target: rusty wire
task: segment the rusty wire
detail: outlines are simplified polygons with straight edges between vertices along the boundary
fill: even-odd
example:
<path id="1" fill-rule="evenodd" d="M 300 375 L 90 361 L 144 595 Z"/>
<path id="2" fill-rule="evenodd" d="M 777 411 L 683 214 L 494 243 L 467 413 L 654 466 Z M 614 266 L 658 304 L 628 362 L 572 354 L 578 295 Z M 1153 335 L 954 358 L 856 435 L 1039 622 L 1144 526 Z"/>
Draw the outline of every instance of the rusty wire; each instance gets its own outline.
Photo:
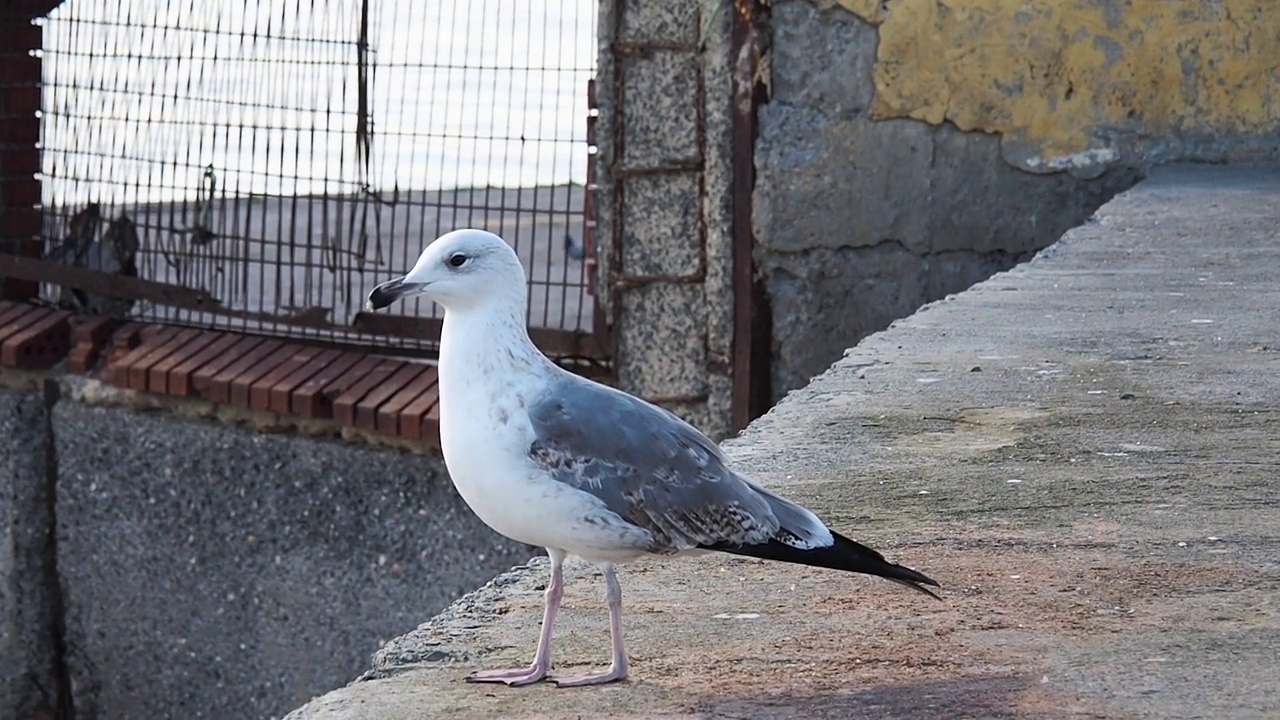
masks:
<path id="1" fill-rule="evenodd" d="M 594 4 L 570 0 L 254 0 L 243 3 L 195 3 L 185 0 L 67 0 L 44 21 L 42 143 L 45 247 L 72 246 L 72 220 L 92 203 L 102 219 L 80 242 L 102 247 L 107 222 L 127 216 L 138 236 L 132 262 L 138 278 L 205 292 L 220 302 L 224 313 L 156 303 L 131 303 L 128 315 L 152 321 L 414 350 L 429 350 L 437 338 L 412 331 L 361 333 L 351 328 L 372 285 L 407 270 L 434 235 L 462 225 L 491 229 L 512 242 L 530 270 L 530 326 L 574 333 L 591 332 L 593 310 L 579 253 L 588 150 L 585 140 L 586 88 L 595 66 Z M 402 312 L 432 318 L 438 310 L 421 303 Z M 46 284 L 45 296 L 57 302 L 62 289 Z"/>

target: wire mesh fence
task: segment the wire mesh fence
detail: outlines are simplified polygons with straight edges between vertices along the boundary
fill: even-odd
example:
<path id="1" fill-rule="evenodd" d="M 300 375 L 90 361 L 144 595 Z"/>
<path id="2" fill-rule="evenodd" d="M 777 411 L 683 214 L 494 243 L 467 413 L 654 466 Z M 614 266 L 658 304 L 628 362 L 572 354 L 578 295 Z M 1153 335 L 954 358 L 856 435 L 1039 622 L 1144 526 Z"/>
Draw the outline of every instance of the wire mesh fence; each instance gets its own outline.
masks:
<path id="1" fill-rule="evenodd" d="M 530 327 L 581 335 L 593 329 L 593 307 L 586 278 L 582 221 L 587 165 L 587 87 L 595 67 L 595 3 L 576 0 L 250 0 L 226 4 L 176 0 L 66 0 L 43 21 L 42 167 L 44 260 L 157 283 L 131 299 L 119 300 L 45 283 L 45 299 L 89 310 L 173 323 L 417 350 L 432 347 L 431 322 L 376 323 L 353 328 L 371 286 L 408 270 L 425 244 L 446 230 L 466 226 L 495 230 L 514 245 L 530 272 Z M 438 309 L 423 301 L 402 311 L 418 318 L 437 318 Z"/>

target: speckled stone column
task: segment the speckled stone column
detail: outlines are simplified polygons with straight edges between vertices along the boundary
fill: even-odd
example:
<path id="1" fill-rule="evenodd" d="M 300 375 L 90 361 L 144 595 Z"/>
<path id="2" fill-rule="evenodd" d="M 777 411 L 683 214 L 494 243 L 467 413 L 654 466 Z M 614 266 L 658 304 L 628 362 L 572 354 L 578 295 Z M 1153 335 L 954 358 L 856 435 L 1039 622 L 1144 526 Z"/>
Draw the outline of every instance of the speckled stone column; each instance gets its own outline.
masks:
<path id="1" fill-rule="evenodd" d="M 727 434 L 730 426 L 730 356 L 733 337 L 730 224 L 730 130 L 729 19 L 725 3 L 699 3 L 686 0 L 653 0 L 642 3 L 602 2 L 600 32 L 601 56 L 598 77 L 600 115 L 599 177 L 601 300 L 610 322 L 617 382 L 623 389 L 667 407 L 717 438 Z"/>

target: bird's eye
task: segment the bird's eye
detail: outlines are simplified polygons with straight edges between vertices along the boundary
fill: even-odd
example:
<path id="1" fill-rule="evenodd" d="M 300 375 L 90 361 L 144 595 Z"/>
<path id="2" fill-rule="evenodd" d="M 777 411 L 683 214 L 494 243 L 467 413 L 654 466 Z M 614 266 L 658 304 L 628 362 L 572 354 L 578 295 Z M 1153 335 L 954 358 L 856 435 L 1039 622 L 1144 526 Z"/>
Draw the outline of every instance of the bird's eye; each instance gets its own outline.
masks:
<path id="1" fill-rule="evenodd" d="M 465 254 L 460 253 L 452 254 L 447 262 L 453 267 L 460 267 L 467 262 L 468 258 Z"/>

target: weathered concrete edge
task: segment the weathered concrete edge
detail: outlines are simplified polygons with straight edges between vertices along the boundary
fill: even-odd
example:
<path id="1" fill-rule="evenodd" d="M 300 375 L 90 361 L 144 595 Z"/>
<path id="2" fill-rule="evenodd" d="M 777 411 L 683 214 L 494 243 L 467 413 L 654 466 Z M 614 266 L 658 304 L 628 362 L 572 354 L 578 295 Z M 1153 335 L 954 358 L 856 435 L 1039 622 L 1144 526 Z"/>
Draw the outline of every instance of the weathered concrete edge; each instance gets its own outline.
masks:
<path id="1" fill-rule="evenodd" d="M 411 671 L 421 666 L 470 662 L 474 657 L 486 654 L 487 649 L 474 644 L 475 629 L 498 616 L 505 599 L 518 595 L 541 592 L 545 585 L 546 558 L 535 558 L 527 564 L 515 567 L 461 598 L 436 616 L 405 635 L 391 641 L 374 656 L 371 669 L 354 682 L 383 679 Z M 736 437 L 722 442 L 722 447 L 736 466 L 746 471 L 763 470 L 768 459 L 753 452 L 760 443 L 792 420 L 793 414 L 806 412 L 805 399 L 815 393 L 813 386 L 822 376 L 808 386 L 791 392 L 777 405 Z M 1077 229 L 1065 233 L 1059 242 L 1039 252 L 1029 261 L 1009 270 L 999 273 L 969 289 L 925 305 L 904 321 L 929 312 L 937 306 L 989 283 L 999 283 L 1007 273 L 1024 272 L 1028 266 L 1038 266 L 1053 261 L 1063 243 L 1069 244 Z M 831 368 L 848 363 L 861 364 L 868 349 L 891 339 L 897 322 L 887 329 L 869 336 L 833 364 Z M 1158 179 L 1162 174 L 1158 168 L 1147 179 L 1103 205 L 1084 224 L 1096 222 L 1113 204 L 1126 201 L 1130 194 L 1141 190 L 1153 178 Z M 588 575 L 593 571 L 578 564 L 567 569 L 568 578 Z M 305 718 L 305 706 L 289 714 L 288 718 Z"/>

